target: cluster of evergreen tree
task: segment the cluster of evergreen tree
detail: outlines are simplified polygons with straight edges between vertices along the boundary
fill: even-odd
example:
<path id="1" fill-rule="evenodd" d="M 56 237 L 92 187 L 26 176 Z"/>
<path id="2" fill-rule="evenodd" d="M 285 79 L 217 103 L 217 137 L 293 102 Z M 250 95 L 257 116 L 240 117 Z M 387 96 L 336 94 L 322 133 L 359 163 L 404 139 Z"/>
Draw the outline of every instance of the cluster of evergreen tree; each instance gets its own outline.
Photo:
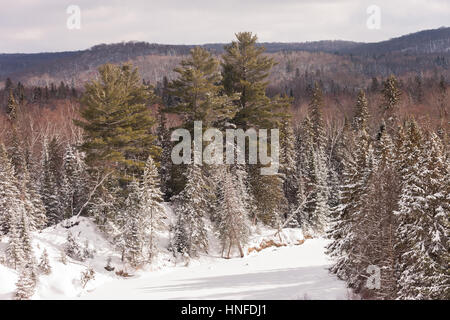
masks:
<path id="1" fill-rule="evenodd" d="M 70 86 L 66 83 L 62 81 L 58 84 L 52 83 L 43 87 L 39 86 L 29 87 L 25 87 L 19 80 L 16 85 L 9 77 L 5 81 L 5 86 L 0 91 L 0 103 L 5 109 L 8 114 L 12 99 L 21 105 L 25 105 L 27 103 L 45 104 L 54 99 L 77 99 L 79 95 L 79 91 L 75 88 L 73 84 Z"/>
<path id="2" fill-rule="evenodd" d="M 171 167 L 172 179 L 166 179 L 174 192 L 181 190 L 173 199 L 176 204 L 177 222 L 174 233 L 174 251 L 195 256 L 202 252 L 206 252 L 208 247 L 207 226 L 214 228 L 223 245 L 225 257 L 229 257 L 235 247 L 243 257 L 243 246 L 249 234 L 250 220 L 255 224 L 259 221 L 272 225 L 279 224 L 283 215 L 287 213 L 287 201 L 284 193 L 283 182 L 288 175 L 260 176 L 260 165 L 246 163 L 238 165 L 196 165 L 178 166 L 164 162 L 168 158 L 162 158 L 161 168 Z M 274 63 L 272 59 L 263 55 L 264 49 L 256 45 L 257 37 L 247 32 L 236 34 L 236 40 L 226 47 L 221 63 L 206 50 L 201 48 L 191 49 L 191 56 L 182 62 L 181 67 L 174 70 L 179 76 L 168 84 L 168 92 L 174 102 L 174 107 L 167 106 L 166 113 L 174 113 L 181 116 L 183 120 L 182 126 L 192 132 L 194 121 L 202 121 L 203 130 L 213 127 L 224 131 L 228 128 L 241 128 L 245 130 L 252 128 L 278 128 L 283 123 L 288 123 L 288 116 L 289 99 L 280 97 L 269 98 L 266 94 L 267 83 L 266 79 Z M 248 150 L 244 150 L 247 159 Z"/>
<path id="3" fill-rule="evenodd" d="M 30 232 L 60 223 L 70 217 L 84 215 L 93 217 L 98 226 L 108 234 L 122 254 L 122 260 L 134 268 L 153 261 L 158 253 L 159 231 L 170 229 L 170 248 L 176 256 L 196 257 L 209 251 L 209 235 L 214 234 L 222 245 L 222 256 L 229 259 L 235 251 L 242 257 L 245 243 L 257 223 L 279 229 L 288 226 L 302 229 L 304 233 L 322 235 L 327 233 L 331 240 L 328 250 L 336 262 L 331 269 L 352 288 L 368 297 L 383 299 L 433 299 L 449 297 L 448 251 L 449 183 L 449 151 L 444 126 L 436 133 L 423 131 L 413 119 L 400 123 L 396 112 L 400 97 L 397 80 L 390 76 L 379 89 L 384 97 L 380 110 L 384 120 L 375 134 L 370 126 L 368 103 L 364 90 L 359 92 L 353 119 L 346 122 L 341 132 L 333 136 L 325 123 L 323 94 L 320 82 L 311 84 L 307 115 L 299 125 L 291 122 L 289 110 L 292 99 L 285 96 L 268 97 L 268 75 L 275 62 L 267 56 L 251 32 L 236 33 L 236 40 L 226 46 L 220 61 L 205 49 L 195 47 L 175 71 L 178 77 L 156 89 L 141 80 L 137 71 L 128 64 L 119 66 L 108 64 L 99 68 L 99 77 L 87 84 L 81 101 L 80 116 L 74 123 L 83 129 L 82 141 L 70 144 L 57 137 L 42 140 L 39 152 L 32 150 L 16 124 L 20 102 L 14 94 L 9 95 L 8 112 L 11 128 L 5 145 L 0 145 L 0 234 L 8 236 L 7 263 L 20 271 L 17 298 L 27 298 L 32 295 L 38 274 L 51 272 L 47 252 L 43 253 L 39 264 L 35 262 Z M 248 160 L 249 150 L 238 150 L 235 140 L 231 144 L 235 157 L 244 152 L 244 164 L 173 164 L 171 157 L 173 145 L 167 120 L 169 115 L 175 116 L 180 127 L 194 132 L 194 121 L 202 121 L 203 130 L 214 127 L 224 131 L 229 128 L 250 129 L 280 129 L 280 167 L 277 175 L 260 175 L 261 164 L 253 164 Z M 381 287 L 373 292 L 365 287 L 369 266 L 378 266 L 381 271 Z M 84 259 L 92 254 L 76 244 L 76 239 L 69 234 L 66 251 L 71 258 Z M 163 201 L 171 201 L 177 219 L 172 227 L 167 224 Z M 148 106 L 159 103 L 157 117 Z"/>
<path id="4" fill-rule="evenodd" d="M 431 132 L 424 133 L 415 120 L 410 119 L 394 128 L 395 110 L 400 99 L 395 77 L 391 77 L 384 84 L 383 92 L 385 99 L 381 107 L 388 117 L 387 123 L 383 122 L 375 136 L 369 135 L 367 101 L 362 91 L 359 95 L 352 124 L 345 127 L 340 150 L 341 174 L 338 204 L 332 208 L 332 223 L 328 234 L 332 241 L 328 247 L 328 251 L 337 262 L 330 269 L 364 297 L 382 299 L 448 299 L 450 291 L 448 228 L 450 190 L 448 148 L 445 144 L 446 138 Z M 380 269 L 379 289 L 367 286 L 371 265 Z"/>
<path id="5" fill-rule="evenodd" d="M 31 232 L 38 231 L 55 224 L 78 213 L 86 200 L 86 196 L 89 185 L 89 179 L 82 155 L 70 145 L 64 147 L 55 137 L 48 144 L 45 138 L 42 144 L 40 161 L 31 155 L 32 151 L 17 124 L 18 119 L 17 114 L 18 110 L 15 99 L 11 98 L 11 111 L 9 119 L 9 124 L 11 128 L 7 135 L 6 144 L 0 144 L 0 236 L 7 236 L 8 242 L 6 253 L 6 261 L 9 266 L 17 270 L 20 275 L 17 285 L 18 289 L 15 296 L 19 299 L 26 299 L 32 296 L 37 282 L 37 274 L 51 272 L 46 252 L 37 264 L 34 254 Z"/>
<path id="6" fill-rule="evenodd" d="M 166 96 L 158 100 L 152 87 L 140 81 L 137 72 L 128 65 L 119 66 L 105 65 L 99 69 L 99 80 L 88 83 L 82 99 L 81 119 L 75 122 L 83 129 L 85 134 L 81 149 L 84 153 L 88 171 L 92 180 L 99 185 L 87 210 L 95 217 L 98 224 L 113 235 L 122 251 L 124 260 L 135 266 L 148 260 L 152 256 L 156 237 L 149 237 L 148 230 L 157 230 L 160 218 L 148 223 L 149 210 L 157 217 L 161 215 L 159 205 L 164 198 L 173 202 L 177 218 L 173 230 L 171 245 L 174 252 L 193 257 L 208 251 L 208 227 L 215 229 L 229 257 L 233 248 L 237 248 L 242 256 L 244 242 L 249 233 L 250 221 L 279 226 L 289 211 L 289 204 L 286 199 L 285 190 L 297 189 L 291 176 L 295 172 L 294 140 L 292 128 L 289 123 L 288 111 L 290 100 L 284 97 L 269 98 L 266 94 L 267 78 L 274 61 L 263 54 L 264 49 L 256 45 L 257 37 L 249 33 L 239 33 L 236 40 L 226 48 L 222 64 L 205 49 L 195 48 L 175 71 L 179 76 L 165 85 Z M 168 114 L 174 114 L 181 119 L 181 127 L 193 132 L 194 121 L 202 121 L 203 130 L 214 127 L 224 130 L 228 128 L 277 128 L 284 124 L 285 153 L 289 159 L 284 172 L 273 176 L 260 176 L 260 165 L 247 164 L 235 165 L 173 165 L 170 155 L 173 145 L 166 122 Z M 145 178 L 146 167 L 151 159 L 155 160 L 159 176 L 152 179 L 150 185 L 146 185 Z M 147 106 L 154 102 L 164 103 L 155 120 Z M 152 188 L 152 205 L 143 202 L 141 193 Z M 290 185 L 285 187 L 288 180 Z"/>

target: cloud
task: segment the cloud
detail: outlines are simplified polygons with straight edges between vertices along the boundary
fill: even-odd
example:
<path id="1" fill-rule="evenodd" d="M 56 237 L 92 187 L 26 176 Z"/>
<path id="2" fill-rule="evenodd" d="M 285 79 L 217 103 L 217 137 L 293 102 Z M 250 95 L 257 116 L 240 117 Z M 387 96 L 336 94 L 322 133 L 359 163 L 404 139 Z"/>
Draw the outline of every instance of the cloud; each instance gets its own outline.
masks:
<path id="1" fill-rule="evenodd" d="M 42 0 L 38 2 L 33 0 L 16 0 L 3 7 L 0 13 L 0 52 L 31 52 L 73 50 L 84 49 L 99 43 L 108 43 L 132 40 L 178 44 L 197 44 L 215 42 L 227 42 L 232 39 L 235 32 L 246 30 L 258 33 L 260 41 L 273 41 L 294 42 L 333 39 L 361 41 L 378 41 L 424 29 L 436 28 L 446 24 L 450 15 L 450 2 L 446 0 L 317 0 L 245 0 L 212 1 L 208 0 L 75 0 Z M 370 4 L 377 4 L 381 9 L 381 30 L 369 30 L 366 26 L 367 15 L 366 10 Z M 69 5 L 78 5 L 81 10 L 81 30 L 67 30 L 66 23 L 68 16 L 66 10 Z"/>

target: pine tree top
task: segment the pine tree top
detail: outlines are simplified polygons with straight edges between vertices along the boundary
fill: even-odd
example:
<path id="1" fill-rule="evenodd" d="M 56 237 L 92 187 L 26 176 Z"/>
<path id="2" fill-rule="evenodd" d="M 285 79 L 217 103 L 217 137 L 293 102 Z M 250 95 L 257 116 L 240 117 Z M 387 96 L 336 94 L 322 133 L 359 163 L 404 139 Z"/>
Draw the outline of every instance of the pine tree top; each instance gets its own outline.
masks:
<path id="1" fill-rule="evenodd" d="M 369 117 L 368 106 L 368 102 L 364 90 L 360 90 L 357 97 L 357 100 L 355 108 L 355 112 L 353 120 L 353 125 L 356 130 L 366 129 L 367 123 Z"/>
<path id="2" fill-rule="evenodd" d="M 75 124 L 84 129 L 85 141 L 81 146 L 82 150 L 86 152 L 86 162 L 93 168 L 97 168 L 101 170 L 108 170 L 113 169 L 116 177 L 125 184 L 130 181 L 134 175 L 141 175 L 149 154 L 156 155 L 160 152 L 154 142 L 156 137 L 151 134 L 155 121 L 147 105 L 151 96 L 148 86 L 142 84 L 136 68 L 134 70 L 130 64 L 125 64 L 121 66 L 107 64 L 99 67 L 99 79 L 89 82 L 85 85 L 86 89 L 81 101 L 83 105 L 80 112 L 82 120 L 75 120 Z"/>

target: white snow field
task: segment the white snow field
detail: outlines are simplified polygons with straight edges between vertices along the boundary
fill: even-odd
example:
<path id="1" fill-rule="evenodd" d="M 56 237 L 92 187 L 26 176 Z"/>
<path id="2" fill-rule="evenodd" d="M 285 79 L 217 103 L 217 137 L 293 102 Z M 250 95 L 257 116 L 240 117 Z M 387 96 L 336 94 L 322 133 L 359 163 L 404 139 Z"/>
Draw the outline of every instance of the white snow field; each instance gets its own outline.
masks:
<path id="1" fill-rule="evenodd" d="M 33 250 L 38 263 L 44 249 L 48 252 L 49 260 L 52 271 L 49 275 L 39 275 L 36 291 L 32 299 L 348 299 L 348 294 L 345 284 L 327 271 L 330 262 L 324 252 L 327 239 L 305 239 L 300 229 L 285 228 L 280 234 L 275 236 L 276 230 L 260 226 L 254 228 L 252 235 L 244 249 L 245 257 L 241 259 L 235 251 L 232 259 L 221 259 L 222 248 L 214 235 L 213 227 L 209 226 L 209 253 L 188 262 L 184 257 L 175 258 L 168 248 L 170 234 L 162 231 L 158 236 L 160 252 L 156 260 L 149 266 L 134 271 L 124 266 L 120 258 L 120 254 L 90 218 L 73 218 L 39 232 L 32 232 Z M 3 265 L 8 239 L 4 236 L 0 241 L 0 299 L 13 299 L 18 275 L 16 271 Z M 82 262 L 67 257 L 66 265 L 62 261 L 61 257 L 70 231 L 78 243 L 95 250 L 94 257 Z M 89 281 L 84 289 L 81 283 L 81 274 L 89 267 L 95 271 L 95 279 Z M 173 224 L 175 215 L 166 203 L 166 225 Z M 260 248 L 263 243 L 270 241 L 282 247 L 270 246 L 257 252 L 248 248 Z M 123 270 L 132 275 L 129 279 L 118 276 L 115 272 Z M 105 267 L 109 258 L 115 271 L 106 271 Z"/>
<path id="2" fill-rule="evenodd" d="M 236 258 L 228 260 L 220 259 L 216 261 L 188 267 L 178 267 L 168 271 L 158 271 L 133 279 L 112 281 L 101 286 L 96 289 L 81 296 L 82 299 L 240 299 L 348 299 L 347 290 L 344 282 L 337 279 L 329 273 L 326 268 L 329 262 L 324 254 L 324 246 L 326 241 L 322 239 L 309 239 L 302 245 L 290 246 L 277 248 L 271 247 L 243 258 Z"/>

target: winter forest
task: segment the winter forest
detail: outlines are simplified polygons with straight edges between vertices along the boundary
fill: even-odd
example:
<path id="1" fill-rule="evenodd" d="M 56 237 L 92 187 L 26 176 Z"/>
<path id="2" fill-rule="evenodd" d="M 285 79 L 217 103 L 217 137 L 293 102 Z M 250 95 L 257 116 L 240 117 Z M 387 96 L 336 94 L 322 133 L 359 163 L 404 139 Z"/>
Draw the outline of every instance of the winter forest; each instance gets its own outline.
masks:
<path id="1" fill-rule="evenodd" d="M 8 289 L 0 290 L 0 298 L 21 300 L 44 296 L 51 276 L 64 278 L 66 270 L 76 282 L 77 294 L 97 281 L 104 282 L 113 278 L 131 279 L 138 273 L 151 272 L 176 264 L 190 269 L 209 255 L 226 261 L 256 256 L 285 245 L 289 237 L 294 237 L 298 250 L 319 238 L 324 240 L 327 263 L 326 275 L 341 283 L 349 299 L 450 299 L 449 246 L 448 236 L 450 207 L 450 162 L 447 83 L 444 76 L 406 78 L 390 74 L 347 87 L 337 77 L 335 91 L 319 73 L 296 74 L 297 86 L 274 80 L 272 72 L 281 65 L 276 56 L 267 54 L 253 33 L 242 32 L 218 54 L 203 47 L 193 47 L 161 81 L 151 82 L 142 77 L 139 69 L 130 63 L 106 63 L 80 87 L 66 85 L 32 88 L 8 79 L 3 90 L 5 112 L 0 111 L 0 287 L 10 281 Z M 224 132 L 230 128 L 280 129 L 279 170 L 275 175 L 260 175 L 261 164 L 174 164 L 170 155 L 178 141 L 172 141 L 171 132 L 179 127 L 193 133 L 194 121 L 203 121 L 202 131 L 215 127 Z M 367 286 L 375 268 L 379 272 L 374 287 Z"/>

